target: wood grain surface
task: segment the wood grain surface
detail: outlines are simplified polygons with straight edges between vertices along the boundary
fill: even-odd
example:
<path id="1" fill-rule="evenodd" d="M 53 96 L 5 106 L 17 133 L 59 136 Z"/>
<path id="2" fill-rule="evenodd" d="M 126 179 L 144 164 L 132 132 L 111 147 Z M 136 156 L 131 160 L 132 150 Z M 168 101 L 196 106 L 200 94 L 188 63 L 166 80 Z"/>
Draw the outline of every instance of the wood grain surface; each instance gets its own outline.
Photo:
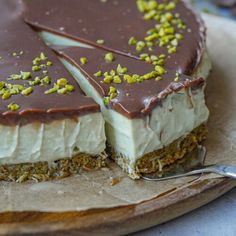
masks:
<path id="1" fill-rule="evenodd" d="M 0 214 L 0 235 L 26 235 L 28 234 L 41 235 L 119 235 L 134 232 L 156 225 L 160 224 L 175 218 L 208 203 L 230 190 L 236 186 L 236 180 L 221 178 L 218 179 L 206 180 L 201 180 L 195 181 L 188 187 L 171 191 L 148 201 L 137 204 L 121 207 L 106 209 L 100 209 L 81 212 L 45 213 L 47 212 L 8 212 Z"/>

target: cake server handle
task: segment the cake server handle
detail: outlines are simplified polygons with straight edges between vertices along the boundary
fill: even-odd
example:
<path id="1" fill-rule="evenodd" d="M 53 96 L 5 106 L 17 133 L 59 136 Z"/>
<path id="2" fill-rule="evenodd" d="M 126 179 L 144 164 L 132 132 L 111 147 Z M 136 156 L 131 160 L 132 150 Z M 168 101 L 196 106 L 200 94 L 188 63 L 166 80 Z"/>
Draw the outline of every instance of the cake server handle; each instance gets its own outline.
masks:
<path id="1" fill-rule="evenodd" d="M 150 176 L 146 175 L 141 177 L 144 179 L 150 181 L 160 181 L 164 180 L 173 179 L 177 178 L 190 176 L 199 174 L 208 173 L 215 173 L 223 176 L 228 177 L 235 179 L 236 179 L 236 166 L 228 165 L 210 165 L 212 166 L 207 166 L 203 168 L 194 170 L 183 174 L 176 175 L 165 177 Z"/>

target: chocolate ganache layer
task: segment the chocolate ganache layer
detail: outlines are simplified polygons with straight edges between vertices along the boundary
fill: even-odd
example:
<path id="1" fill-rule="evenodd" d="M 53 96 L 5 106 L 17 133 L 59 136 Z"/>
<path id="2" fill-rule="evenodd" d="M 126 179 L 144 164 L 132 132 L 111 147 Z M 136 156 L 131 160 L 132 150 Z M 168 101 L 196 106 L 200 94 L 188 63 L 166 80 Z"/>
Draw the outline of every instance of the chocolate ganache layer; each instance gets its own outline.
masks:
<path id="1" fill-rule="evenodd" d="M 200 78 L 194 78 L 181 74 L 176 75 L 176 71 L 169 70 L 161 76 L 156 75 L 155 72 L 154 65 L 146 63 L 142 61 L 131 58 L 115 53 L 111 54 L 101 49 L 94 49 L 75 47 L 60 47 L 58 46 L 53 48 L 57 53 L 79 69 L 92 86 L 97 90 L 101 97 L 104 97 L 104 103 L 105 99 L 112 95 L 112 99 L 106 105 L 129 118 L 139 118 L 148 115 L 157 104 L 161 104 L 161 101 L 168 95 L 173 92 L 177 92 L 183 89 L 191 89 L 193 93 L 194 90 L 202 87 L 205 83 L 204 79 Z M 145 79 L 138 81 L 133 81 L 134 76 L 142 75 Z M 112 55 L 112 61 L 107 62 L 105 58 L 109 55 Z M 86 58 L 86 63 L 81 63 L 81 58 Z M 151 78 L 151 77 L 153 72 L 155 77 Z M 121 69 L 125 70 L 123 73 Z"/>
<path id="2" fill-rule="evenodd" d="M 132 57 L 139 58 L 140 52 L 145 53 L 151 53 L 155 55 L 165 54 L 172 48 L 167 48 L 170 42 L 174 45 L 178 44 L 178 47 L 175 53 L 170 54 L 166 61 L 166 68 L 176 70 L 180 73 L 191 75 L 194 69 L 198 66 L 205 48 L 205 28 L 203 23 L 189 7 L 184 1 L 176 0 L 168 1 L 159 0 L 155 1 L 149 0 L 147 4 L 142 0 L 106 0 L 108 1 L 96 0 L 91 1 L 83 0 L 32 0 L 25 0 L 26 5 L 25 20 L 39 31 L 47 31 L 96 46 L 118 53 L 124 54 Z M 173 29 L 169 27 L 164 33 L 160 26 L 171 22 Z M 170 36 L 172 30 L 174 29 L 177 39 Z M 136 39 L 139 43 L 134 46 L 135 42 L 131 40 Z M 153 39 L 158 39 L 158 45 L 156 45 Z M 145 47 L 143 44 L 145 37 L 147 39 Z M 159 35 L 154 34 L 156 28 Z M 168 36 L 160 39 L 160 35 Z M 176 50 L 173 46 L 172 51 Z"/>
<path id="3" fill-rule="evenodd" d="M 1 94 L 0 111 L 0 123 L 6 125 L 23 125 L 33 121 L 48 122 L 55 119 L 76 118 L 81 114 L 99 111 L 99 106 L 90 98 L 86 97 L 73 78 L 62 65 L 53 51 L 46 46 L 34 30 L 23 21 L 25 7 L 22 1 L 10 0 L 1 0 L 0 15 L 1 15 L 0 28 L 0 90 Z"/>

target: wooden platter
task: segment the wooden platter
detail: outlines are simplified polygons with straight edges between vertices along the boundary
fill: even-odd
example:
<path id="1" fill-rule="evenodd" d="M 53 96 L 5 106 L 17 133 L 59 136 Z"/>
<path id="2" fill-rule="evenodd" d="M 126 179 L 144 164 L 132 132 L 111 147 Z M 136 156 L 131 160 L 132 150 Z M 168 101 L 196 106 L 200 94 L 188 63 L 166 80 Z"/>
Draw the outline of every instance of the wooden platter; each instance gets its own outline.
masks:
<path id="1" fill-rule="evenodd" d="M 121 207 L 106 209 L 100 209 L 81 212 L 48 213 L 44 212 L 8 212 L 0 214 L 0 235 L 25 235 L 29 234 L 40 235 L 105 235 L 120 235 L 138 231 L 156 225 L 163 223 L 182 215 L 208 203 L 213 200 L 222 195 L 236 186 L 236 180 L 222 178 L 217 179 L 197 180 L 187 187 L 171 191 L 148 201 L 137 204 Z"/>

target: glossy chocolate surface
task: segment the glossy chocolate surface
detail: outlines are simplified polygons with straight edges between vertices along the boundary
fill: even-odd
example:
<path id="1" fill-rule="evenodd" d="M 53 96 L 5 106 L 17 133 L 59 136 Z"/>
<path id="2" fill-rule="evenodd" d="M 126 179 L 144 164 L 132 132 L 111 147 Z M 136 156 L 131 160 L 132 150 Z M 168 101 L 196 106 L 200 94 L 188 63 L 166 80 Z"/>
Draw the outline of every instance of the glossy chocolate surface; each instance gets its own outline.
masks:
<path id="1" fill-rule="evenodd" d="M 73 77 L 66 70 L 58 59 L 53 51 L 46 46 L 35 32 L 23 21 L 22 16 L 24 10 L 24 6 L 21 1 L 11 0 L 1 0 L 0 15 L 1 15 L 0 28 L 0 80 L 8 83 L 23 84 L 27 87 L 29 82 L 20 80 L 15 81 L 7 80 L 8 77 L 13 74 L 18 74 L 22 71 L 31 71 L 33 58 L 38 57 L 42 51 L 53 63 L 52 67 L 48 67 L 48 75 L 52 79 L 52 83 L 50 85 L 38 86 L 33 87 L 34 89 L 33 93 L 28 96 L 18 95 L 13 95 L 8 99 L 0 101 L 0 123 L 8 125 L 20 124 L 21 125 L 34 121 L 47 122 L 58 119 L 71 118 L 76 117 L 81 114 L 99 111 L 99 106 L 91 99 L 86 97 L 77 84 Z M 67 79 L 71 85 L 75 86 L 75 91 L 68 95 L 62 95 L 55 93 L 47 95 L 43 93 L 48 89 L 52 87 L 53 83 L 62 77 Z M 20 110 L 13 112 L 8 110 L 7 105 L 12 102 L 14 102 L 20 105 Z M 32 72 L 32 77 L 43 76 L 42 72 Z M 15 52 L 18 56 L 12 56 Z"/>
<path id="2" fill-rule="evenodd" d="M 77 40 L 86 42 L 90 44 L 120 53 L 132 56 L 137 58 L 140 53 L 135 50 L 135 47 L 128 45 L 128 41 L 132 36 L 142 41 L 148 30 L 154 27 L 155 23 L 153 20 L 147 21 L 143 19 L 143 14 L 138 11 L 136 4 L 136 0 L 106 0 L 108 1 L 94 0 L 90 1 L 86 0 L 25 0 L 26 5 L 25 20 L 39 30 L 44 30 Z M 201 60 L 202 53 L 205 46 L 205 29 L 203 23 L 187 5 L 181 1 L 177 1 L 176 9 L 172 11 L 173 14 L 178 13 L 188 28 L 183 31 L 184 37 L 179 46 L 176 53 L 172 54 L 167 61 L 166 67 L 173 70 L 177 70 L 181 73 L 191 75 L 193 71 Z M 158 55 L 162 53 L 167 53 L 167 48 L 156 46 L 152 52 L 142 51 Z M 105 44 L 101 45 L 95 43 L 99 39 L 103 39 Z M 164 2 L 161 0 L 157 0 L 158 3 Z"/>
<path id="3" fill-rule="evenodd" d="M 61 56 L 80 69 L 85 76 L 102 97 L 107 96 L 109 91 L 110 86 L 114 86 L 118 92 L 118 96 L 110 102 L 109 106 L 129 118 L 139 118 L 143 116 L 148 115 L 157 104 L 161 104 L 161 102 L 169 93 L 176 92 L 184 88 L 190 88 L 194 90 L 203 86 L 204 80 L 201 78 L 194 79 L 185 75 L 180 75 L 179 79 L 176 83 L 174 80 L 176 76 L 176 71 L 169 70 L 159 82 L 154 79 L 142 81 L 144 82 L 130 84 L 124 81 L 120 84 L 112 83 L 108 84 L 101 82 L 105 76 L 97 77 L 94 74 L 99 71 L 105 72 L 109 72 L 116 69 L 119 64 L 128 68 L 127 74 L 135 74 L 142 75 L 154 70 L 154 66 L 150 64 L 145 63 L 142 61 L 131 58 L 118 54 L 114 54 L 114 61 L 108 62 L 104 61 L 106 51 L 99 49 L 91 49 L 75 47 L 53 47 L 59 54 Z M 88 61 L 85 65 L 81 64 L 80 59 L 82 57 L 86 57 Z"/>

